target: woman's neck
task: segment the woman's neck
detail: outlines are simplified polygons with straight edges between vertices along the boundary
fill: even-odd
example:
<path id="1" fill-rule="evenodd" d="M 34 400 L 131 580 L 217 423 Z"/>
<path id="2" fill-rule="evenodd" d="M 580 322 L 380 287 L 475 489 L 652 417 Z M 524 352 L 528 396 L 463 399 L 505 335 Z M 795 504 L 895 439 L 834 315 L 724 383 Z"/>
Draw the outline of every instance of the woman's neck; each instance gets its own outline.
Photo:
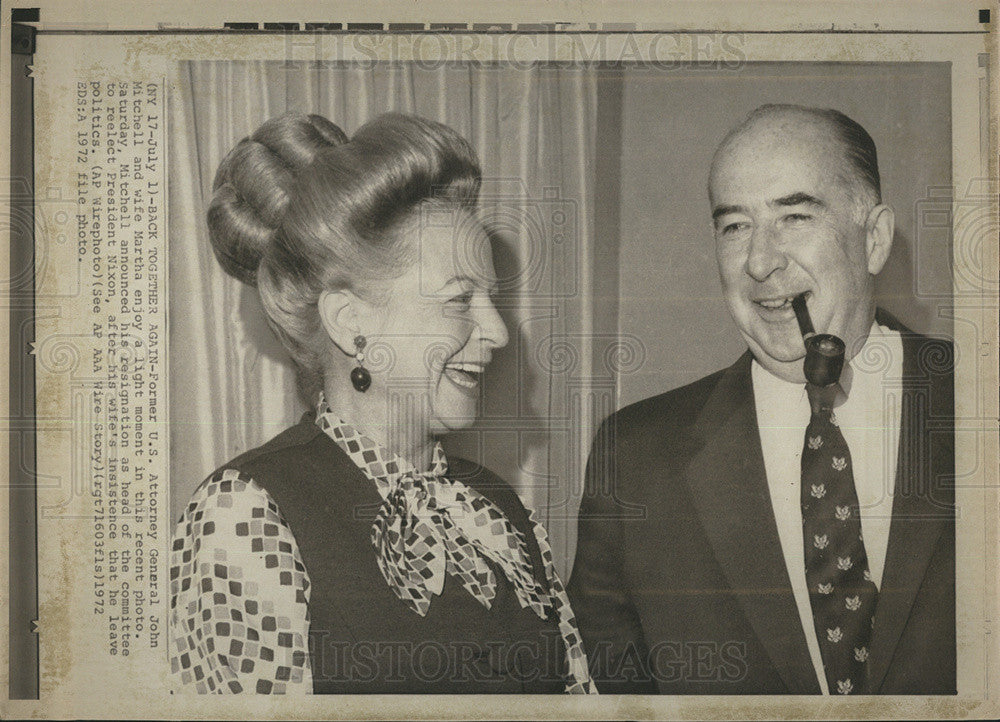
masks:
<path id="1" fill-rule="evenodd" d="M 334 415 L 349 424 L 384 448 L 412 464 L 420 471 L 430 470 L 435 440 L 428 423 L 429 416 L 426 399 L 423 395 L 407 393 L 389 395 L 385 389 L 369 388 L 365 394 L 357 391 L 349 384 L 332 383 L 328 377 L 324 382 L 324 393 L 326 401 Z"/>

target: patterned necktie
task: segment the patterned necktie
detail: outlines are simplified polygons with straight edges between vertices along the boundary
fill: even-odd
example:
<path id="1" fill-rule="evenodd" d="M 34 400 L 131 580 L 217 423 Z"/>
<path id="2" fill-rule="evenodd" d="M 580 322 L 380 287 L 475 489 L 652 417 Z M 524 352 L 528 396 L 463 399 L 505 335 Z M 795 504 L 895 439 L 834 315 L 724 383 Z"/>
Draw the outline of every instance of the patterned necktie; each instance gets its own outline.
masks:
<path id="1" fill-rule="evenodd" d="M 447 477 L 447 461 L 440 443 L 434 446 L 431 471 L 422 472 L 337 418 L 320 395 L 316 423 L 340 446 L 375 485 L 383 499 L 371 531 L 378 567 L 393 593 L 421 617 L 427 613 L 433 596 L 442 594 L 447 574 L 456 578 L 474 598 L 489 610 L 496 593 L 496 577 L 486 561 L 493 563 L 509 581 L 522 608 L 529 608 L 543 621 L 554 611 L 566 652 L 569 680 L 565 688 L 568 693 L 598 693 L 589 673 L 587 659 L 565 589 L 555 569 L 546 533 L 531 510 L 528 517 L 541 555 L 548 591 L 533 577 L 525 537 L 492 501 L 465 484 Z"/>
<path id="2" fill-rule="evenodd" d="M 801 496 L 806 574 L 814 620 L 830 693 L 857 694 L 866 692 L 867 661 L 878 590 L 871 578 L 862 535 L 858 501 L 849 450 L 833 413 L 833 402 L 839 386 L 835 383 L 825 387 L 806 384 L 812 414 L 807 428 L 802 458 Z"/>

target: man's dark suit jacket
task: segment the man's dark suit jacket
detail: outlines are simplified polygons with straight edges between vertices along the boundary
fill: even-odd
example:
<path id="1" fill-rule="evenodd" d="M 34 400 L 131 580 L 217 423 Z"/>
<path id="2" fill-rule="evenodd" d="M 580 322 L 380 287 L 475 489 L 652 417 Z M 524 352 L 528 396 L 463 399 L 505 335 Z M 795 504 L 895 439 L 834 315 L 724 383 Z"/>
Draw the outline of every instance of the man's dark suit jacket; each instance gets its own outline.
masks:
<path id="1" fill-rule="evenodd" d="M 751 381 L 751 356 L 748 351 L 733 366 L 679 389 L 630 405 L 608 418 L 598 432 L 588 465 L 586 490 L 580 512 L 578 550 L 568 590 L 600 692 L 609 693 L 726 694 L 820 694 L 782 551 L 765 474 Z M 890 534 L 870 649 L 868 690 L 881 694 L 954 694 L 956 687 L 953 355 L 950 343 L 917 336 L 880 314 L 879 322 L 899 329 L 903 336 L 903 383 L 898 395 L 901 412 L 900 437 Z"/>

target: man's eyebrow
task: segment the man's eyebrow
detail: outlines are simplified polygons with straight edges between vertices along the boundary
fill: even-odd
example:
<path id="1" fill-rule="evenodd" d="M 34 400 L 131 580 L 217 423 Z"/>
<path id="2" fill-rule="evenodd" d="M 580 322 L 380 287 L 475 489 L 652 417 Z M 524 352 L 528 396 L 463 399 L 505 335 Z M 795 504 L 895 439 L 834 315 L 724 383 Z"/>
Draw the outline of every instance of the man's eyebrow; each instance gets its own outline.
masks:
<path id="1" fill-rule="evenodd" d="M 778 198 L 770 202 L 770 205 L 785 207 L 806 204 L 821 207 L 825 207 L 826 204 L 821 200 L 809 194 L 802 192 L 798 192 Z"/>
<path id="2" fill-rule="evenodd" d="M 712 209 L 712 218 L 714 222 L 720 217 L 727 214 L 745 212 L 745 208 L 743 206 L 735 205 L 720 205 Z"/>

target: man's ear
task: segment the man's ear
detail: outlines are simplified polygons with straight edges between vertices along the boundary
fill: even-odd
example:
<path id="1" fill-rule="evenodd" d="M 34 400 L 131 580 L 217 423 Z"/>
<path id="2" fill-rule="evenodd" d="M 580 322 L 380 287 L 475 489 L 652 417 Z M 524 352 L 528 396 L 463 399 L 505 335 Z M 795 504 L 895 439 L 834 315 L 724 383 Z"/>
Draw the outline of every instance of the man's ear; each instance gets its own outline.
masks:
<path id="1" fill-rule="evenodd" d="M 881 271 L 889 256 L 893 241 L 895 224 L 894 219 L 894 213 L 891 208 L 883 204 L 879 204 L 870 211 L 866 220 L 866 251 L 869 274 L 876 275 Z"/>
<path id="2" fill-rule="evenodd" d="M 362 303 L 356 295 L 346 290 L 325 291 L 320 294 L 317 304 L 320 320 L 327 335 L 340 350 L 349 356 L 353 356 L 357 351 L 354 341 L 355 337 L 362 333 L 361 328 L 361 310 Z"/>

